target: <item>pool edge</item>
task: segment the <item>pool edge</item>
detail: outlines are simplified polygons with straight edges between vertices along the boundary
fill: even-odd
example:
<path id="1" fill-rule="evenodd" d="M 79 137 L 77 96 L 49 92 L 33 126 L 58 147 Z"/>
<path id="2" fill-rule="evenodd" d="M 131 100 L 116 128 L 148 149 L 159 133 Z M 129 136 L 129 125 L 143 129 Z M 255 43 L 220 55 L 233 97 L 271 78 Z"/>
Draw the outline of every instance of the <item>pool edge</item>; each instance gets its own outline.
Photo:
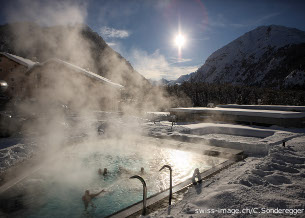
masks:
<path id="1" fill-rule="evenodd" d="M 201 181 L 205 180 L 213 176 L 223 170 L 229 167 L 233 164 L 245 158 L 243 157 L 245 156 L 241 155 L 240 156 L 233 159 L 229 159 L 222 163 L 212 168 L 201 173 Z M 142 201 L 140 201 L 128 207 L 114 213 L 108 216 L 105 217 L 109 218 L 113 218 L 130 217 L 135 215 L 141 212 L 143 207 L 142 205 Z M 169 189 L 167 189 L 160 193 L 158 193 L 148 198 L 147 199 L 147 208 L 152 207 L 157 203 L 168 196 L 169 194 Z M 186 188 L 193 186 L 192 178 L 190 178 L 185 181 L 173 187 L 173 193 L 176 193 Z"/>

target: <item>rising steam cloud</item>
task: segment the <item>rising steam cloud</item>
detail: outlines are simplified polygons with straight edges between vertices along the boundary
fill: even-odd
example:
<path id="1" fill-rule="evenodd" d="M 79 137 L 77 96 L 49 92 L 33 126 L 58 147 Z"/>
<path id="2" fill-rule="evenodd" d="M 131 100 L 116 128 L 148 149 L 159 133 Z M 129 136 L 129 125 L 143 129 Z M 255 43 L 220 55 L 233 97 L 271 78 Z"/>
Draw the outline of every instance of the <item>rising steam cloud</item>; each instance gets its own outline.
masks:
<path id="1" fill-rule="evenodd" d="M 120 94 L 117 89 L 92 83 L 72 72 L 68 68 L 60 64 L 48 63 L 51 67 L 35 66 L 29 73 L 26 82 L 30 88 L 35 85 L 34 73 L 39 72 L 49 83 L 41 85 L 31 93 L 31 98 L 20 101 L 17 106 L 19 113 L 28 118 L 23 127 L 23 132 L 27 138 L 34 136 L 41 150 L 40 157 L 46 157 L 55 160 L 45 168 L 49 176 L 55 181 L 67 182 L 65 189 L 73 187 L 80 192 L 89 188 L 89 181 L 95 179 L 97 169 L 89 169 L 83 166 L 78 159 L 65 160 L 68 156 L 63 152 L 58 152 L 66 149 L 68 144 L 78 143 L 77 150 L 71 149 L 68 155 L 73 156 L 73 152 L 78 152 L 76 156 L 97 153 L 109 152 L 125 154 L 131 150 L 136 151 L 134 155 L 145 156 L 151 155 L 149 146 L 142 146 L 143 136 L 145 132 L 141 125 L 142 120 L 138 118 L 147 111 L 165 110 L 175 105 L 190 105 L 190 101 L 184 96 L 180 99 L 171 96 L 162 88 L 152 87 L 147 80 L 136 72 L 127 61 L 105 44 L 100 46 L 103 50 L 97 51 L 94 44 L 84 36 L 86 28 L 87 5 L 79 1 L 31 1 L 21 0 L 7 5 L 7 22 L 17 22 L 20 17 L 32 23 L 17 23 L 11 24 L 10 32 L 13 37 L 14 49 L 18 55 L 32 59 L 35 56 L 40 63 L 56 58 L 76 65 L 101 75 L 113 81 L 124 85 L 123 98 L 127 101 L 122 104 Z M 119 120 L 116 113 L 112 114 L 100 111 L 107 110 L 109 99 L 117 103 L 114 107 L 119 108 L 120 116 Z M 98 132 L 98 126 L 101 121 L 107 121 L 105 137 L 111 138 L 110 141 L 102 140 Z M 92 33 L 89 38 L 99 37 Z M 106 160 L 97 160 L 104 164 Z M 53 188 L 58 188 L 56 184 L 52 184 Z M 54 161 L 59 157 L 61 161 Z M 55 195 L 59 194 L 56 189 Z"/>
<path id="2" fill-rule="evenodd" d="M 22 101 L 18 106 L 20 112 L 28 117 L 33 115 L 39 118 L 25 124 L 25 131 L 29 133 L 38 132 L 42 139 L 41 144 L 46 144 L 50 148 L 59 148 L 65 143 L 68 136 L 80 129 L 93 138 L 97 136 L 97 127 L 90 122 L 101 118 L 94 111 L 106 109 L 107 97 L 113 98 L 123 115 L 140 115 L 147 111 L 166 109 L 182 100 L 168 95 L 164 89 L 152 87 L 145 79 L 134 70 L 128 62 L 106 45 L 100 45 L 101 51 L 97 51 L 92 41 L 85 37 L 87 26 L 85 25 L 87 13 L 87 4 L 80 1 L 32 1 L 20 0 L 7 5 L 6 15 L 9 22 L 17 22 L 21 18 L 30 22 L 15 23 L 11 25 L 10 31 L 13 37 L 14 49 L 20 56 L 31 58 L 37 56 L 39 62 L 43 62 L 53 58 L 57 58 L 66 61 L 104 76 L 109 79 L 125 86 L 125 98 L 130 99 L 127 103 L 119 105 L 120 97 L 116 90 L 92 84 L 77 75 L 73 75 L 64 67 L 54 67 L 52 72 L 41 68 L 41 75 L 47 75 L 49 83 L 45 86 L 40 86 L 32 95 L 34 101 Z M 74 128 L 68 130 L 66 125 L 71 121 L 64 108 L 66 103 L 79 118 L 73 120 Z M 128 137 L 133 132 L 140 133 L 135 129 L 139 129 L 138 123 L 129 120 L 129 129 L 135 130 L 124 135 Z M 122 131 L 115 128 L 110 128 L 114 135 L 122 135 Z M 35 80 L 30 75 L 27 79 L 31 87 L 31 80 Z M 91 33 L 90 38 L 99 37 L 96 33 Z M 185 104 L 189 104 L 188 100 L 184 100 Z M 39 65 L 35 70 L 40 71 Z M 87 126 L 85 130 L 81 126 Z"/>

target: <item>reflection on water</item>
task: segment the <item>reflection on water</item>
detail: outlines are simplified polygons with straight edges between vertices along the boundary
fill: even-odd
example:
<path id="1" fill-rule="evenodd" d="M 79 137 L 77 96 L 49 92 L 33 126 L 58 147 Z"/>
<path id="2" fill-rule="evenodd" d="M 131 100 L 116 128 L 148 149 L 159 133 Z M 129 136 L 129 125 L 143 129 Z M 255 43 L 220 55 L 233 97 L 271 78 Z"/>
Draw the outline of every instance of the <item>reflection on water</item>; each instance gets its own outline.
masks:
<path id="1" fill-rule="evenodd" d="M 172 166 L 173 172 L 173 185 L 179 184 L 186 179 L 191 177 L 195 168 L 199 168 L 202 172 L 213 165 L 221 163 L 225 159 L 208 157 L 192 152 L 188 152 L 160 146 L 160 140 L 140 140 L 135 145 L 130 145 L 125 142 L 114 147 L 116 141 L 106 140 L 98 144 L 93 145 L 89 143 L 73 146 L 57 157 L 55 161 L 47 166 L 37 173 L 15 187 L 21 190 L 27 190 L 23 194 L 26 201 L 22 217 L 79 217 L 82 215 L 96 217 L 107 216 L 132 204 L 142 200 L 142 184 L 136 180 L 130 180 L 129 177 L 133 175 L 140 175 L 146 180 L 149 196 L 169 188 L 169 170 L 158 171 L 165 164 Z M 89 208 L 88 212 L 84 213 L 84 208 L 81 197 L 88 188 L 92 194 L 104 189 L 108 192 L 102 194 L 93 201 L 97 208 Z M 108 168 L 108 173 L 105 177 L 97 174 L 99 168 Z M 141 167 L 144 167 L 144 175 L 139 174 Z"/>

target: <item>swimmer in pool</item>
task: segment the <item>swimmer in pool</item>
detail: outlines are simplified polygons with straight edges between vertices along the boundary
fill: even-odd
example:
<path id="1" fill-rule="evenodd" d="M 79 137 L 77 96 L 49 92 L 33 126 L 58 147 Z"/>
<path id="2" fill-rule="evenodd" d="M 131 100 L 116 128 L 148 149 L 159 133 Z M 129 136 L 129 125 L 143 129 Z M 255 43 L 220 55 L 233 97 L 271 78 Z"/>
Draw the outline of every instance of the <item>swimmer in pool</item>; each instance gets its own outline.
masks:
<path id="1" fill-rule="evenodd" d="M 105 176 L 109 173 L 108 172 L 107 168 L 104 168 L 103 176 Z"/>
<path id="2" fill-rule="evenodd" d="M 103 174 L 101 168 L 99 168 L 98 173 L 100 175 L 106 176 L 108 173 L 108 172 L 107 168 L 104 168 L 104 170 Z"/>
<path id="3" fill-rule="evenodd" d="M 142 176 L 145 172 L 144 173 L 144 169 L 145 168 L 141 167 L 140 173 Z"/>
<path id="4" fill-rule="evenodd" d="M 92 207 L 95 207 L 92 201 L 93 197 L 94 198 L 103 192 L 105 192 L 105 190 L 101 190 L 101 191 L 95 194 L 90 194 L 89 190 L 86 190 L 84 196 L 83 194 L 82 198 L 85 208 L 85 210 L 87 210 L 89 203 L 90 203 Z"/>

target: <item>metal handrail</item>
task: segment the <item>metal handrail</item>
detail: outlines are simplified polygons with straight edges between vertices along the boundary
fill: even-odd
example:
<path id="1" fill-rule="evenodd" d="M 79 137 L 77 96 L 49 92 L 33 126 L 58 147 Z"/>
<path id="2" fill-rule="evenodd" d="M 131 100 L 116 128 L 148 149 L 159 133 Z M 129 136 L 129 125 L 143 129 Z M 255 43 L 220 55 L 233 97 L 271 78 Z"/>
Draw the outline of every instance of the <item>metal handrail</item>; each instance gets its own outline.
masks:
<path id="1" fill-rule="evenodd" d="M 171 205 L 172 195 L 172 170 L 171 166 L 167 165 L 164 165 L 159 171 L 163 170 L 164 168 L 168 168 L 170 171 L 170 188 L 169 201 L 169 205 Z"/>
<path id="2" fill-rule="evenodd" d="M 129 178 L 132 179 L 138 179 L 142 182 L 143 186 L 143 206 L 142 215 L 145 215 L 146 213 L 146 209 L 147 193 L 147 188 L 145 180 L 140 176 L 136 175 L 133 176 Z"/>

